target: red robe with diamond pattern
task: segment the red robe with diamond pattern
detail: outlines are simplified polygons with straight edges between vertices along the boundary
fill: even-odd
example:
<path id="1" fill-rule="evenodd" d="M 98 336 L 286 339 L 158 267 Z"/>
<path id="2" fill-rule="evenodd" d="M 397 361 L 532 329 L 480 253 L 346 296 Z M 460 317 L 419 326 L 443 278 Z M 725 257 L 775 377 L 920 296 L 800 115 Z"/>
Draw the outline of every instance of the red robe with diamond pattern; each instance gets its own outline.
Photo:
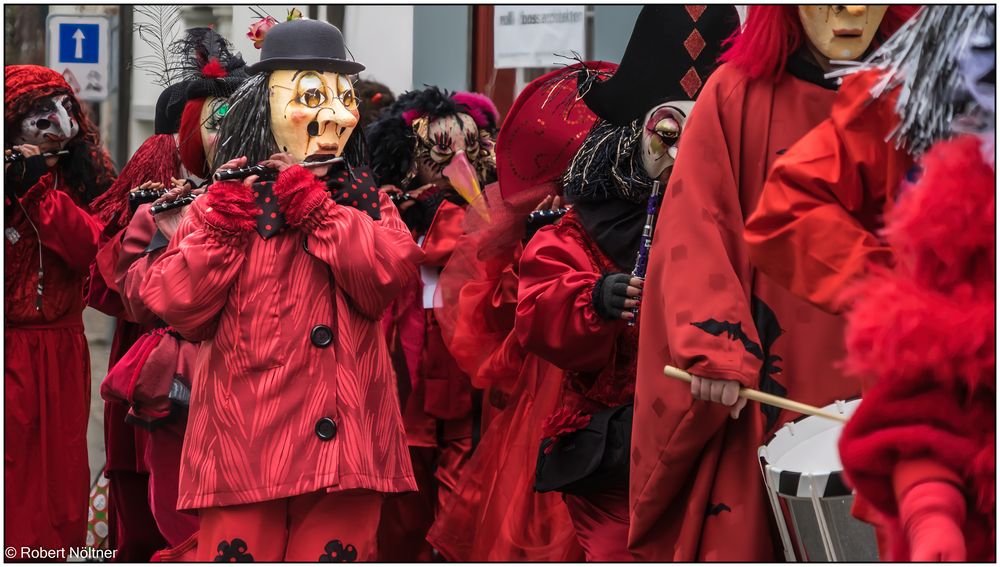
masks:
<path id="1" fill-rule="evenodd" d="M 744 221 L 755 208 L 768 171 L 778 156 L 829 115 L 835 92 L 784 73 L 778 80 L 750 80 L 730 65 L 722 65 L 708 80 L 687 124 L 657 222 L 641 308 L 639 357 L 633 432 L 630 550 L 643 561 L 773 561 L 780 557 L 756 453 L 769 431 L 797 415 L 750 403 L 735 422 L 722 405 L 692 400 L 689 384 L 663 376 L 663 367 L 669 364 L 707 378 L 736 380 L 743 384 L 818 406 L 859 394 L 859 385 L 841 374 L 835 365 L 844 355 L 843 321 L 802 301 L 752 267 L 743 234 Z"/>

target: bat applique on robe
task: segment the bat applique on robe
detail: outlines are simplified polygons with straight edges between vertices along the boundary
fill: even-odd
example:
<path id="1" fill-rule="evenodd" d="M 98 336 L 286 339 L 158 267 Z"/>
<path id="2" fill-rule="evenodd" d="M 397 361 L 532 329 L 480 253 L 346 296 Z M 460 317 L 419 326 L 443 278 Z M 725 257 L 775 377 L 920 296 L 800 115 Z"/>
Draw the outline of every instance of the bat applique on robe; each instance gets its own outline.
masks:
<path id="1" fill-rule="evenodd" d="M 768 433 L 798 415 L 750 404 L 735 421 L 724 406 L 692 399 L 689 385 L 663 376 L 663 367 L 669 364 L 706 378 L 735 380 L 748 387 L 766 390 L 817 406 L 858 395 L 859 385 L 843 376 L 834 363 L 844 355 L 843 321 L 808 304 L 754 269 L 742 234 L 745 221 L 755 208 L 770 166 L 809 130 L 828 116 L 836 91 L 786 73 L 777 79 L 750 80 L 732 65 L 723 65 L 709 78 L 689 119 L 658 218 L 643 296 L 632 447 L 630 498 L 630 550 L 642 561 L 774 561 L 780 556 L 756 453 Z"/>

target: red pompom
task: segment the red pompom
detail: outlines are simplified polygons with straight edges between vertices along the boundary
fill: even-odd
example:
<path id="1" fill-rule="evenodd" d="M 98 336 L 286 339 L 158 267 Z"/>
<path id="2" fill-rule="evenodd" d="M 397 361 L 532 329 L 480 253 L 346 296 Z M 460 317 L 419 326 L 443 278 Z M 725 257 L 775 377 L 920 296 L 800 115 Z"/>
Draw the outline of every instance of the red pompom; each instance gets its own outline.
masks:
<path id="1" fill-rule="evenodd" d="M 370 99 L 372 103 L 377 103 L 383 98 L 383 94 L 381 93 L 375 93 Z"/>
<path id="2" fill-rule="evenodd" d="M 226 77 L 228 73 L 218 60 L 219 59 L 213 57 L 205 66 L 202 70 L 203 77 L 208 78 L 221 78 Z"/>
<path id="3" fill-rule="evenodd" d="M 899 260 L 894 270 L 879 270 L 852 291 L 858 301 L 848 316 L 848 368 L 858 375 L 888 381 L 912 381 L 933 380 L 945 383 L 964 383 L 970 392 L 985 387 L 992 391 L 995 372 L 995 188 L 993 168 L 982 160 L 978 137 L 966 136 L 936 144 L 922 158 L 923 173 L 918 183 L 905 191 L 889 216 L 886 235 Z"/>

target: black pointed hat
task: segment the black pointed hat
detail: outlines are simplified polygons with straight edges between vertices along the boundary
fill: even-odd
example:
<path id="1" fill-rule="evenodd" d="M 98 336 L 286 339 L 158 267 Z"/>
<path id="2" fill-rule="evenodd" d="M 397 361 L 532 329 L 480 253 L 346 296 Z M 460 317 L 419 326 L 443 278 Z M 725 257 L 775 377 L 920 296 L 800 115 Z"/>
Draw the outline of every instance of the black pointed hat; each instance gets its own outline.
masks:
<path id="1" fill-rule="evenodd" d="M 617 125 L 624 126 L 641 117 L 654 106 L 668 100 L 695 100 L 709 74 L 715 69 L 723 41 L 735 32 L 739 25 L 739 16 L 732 5 L 645 5 L 637 19 L 626 50 L 616 73 L 608 81 L 590 83 L 583 97 L 585 102 L 600 118 Z"/>

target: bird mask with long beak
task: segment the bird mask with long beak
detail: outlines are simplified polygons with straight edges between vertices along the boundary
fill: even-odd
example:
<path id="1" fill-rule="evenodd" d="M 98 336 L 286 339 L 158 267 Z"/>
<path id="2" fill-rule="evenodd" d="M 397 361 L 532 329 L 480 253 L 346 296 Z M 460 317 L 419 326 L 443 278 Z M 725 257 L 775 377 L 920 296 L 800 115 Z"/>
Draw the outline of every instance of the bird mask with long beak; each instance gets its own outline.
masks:
<path id="1" fill-rule="evenodd" d="M 432 185 L 439 190 L 450 190 L 485 214 L 485 206 L 481 198 L 483 187 L 494 180 L 496 174 L 495 137 L 499 115 L 493 103 L 483 95 L 465 92 L 451 93 L 431 86 L 422 90 L 403 93 L 366 131 L 372 151 L 372 163 L 380 183 L 394 185 L 405 192 Z"/>

